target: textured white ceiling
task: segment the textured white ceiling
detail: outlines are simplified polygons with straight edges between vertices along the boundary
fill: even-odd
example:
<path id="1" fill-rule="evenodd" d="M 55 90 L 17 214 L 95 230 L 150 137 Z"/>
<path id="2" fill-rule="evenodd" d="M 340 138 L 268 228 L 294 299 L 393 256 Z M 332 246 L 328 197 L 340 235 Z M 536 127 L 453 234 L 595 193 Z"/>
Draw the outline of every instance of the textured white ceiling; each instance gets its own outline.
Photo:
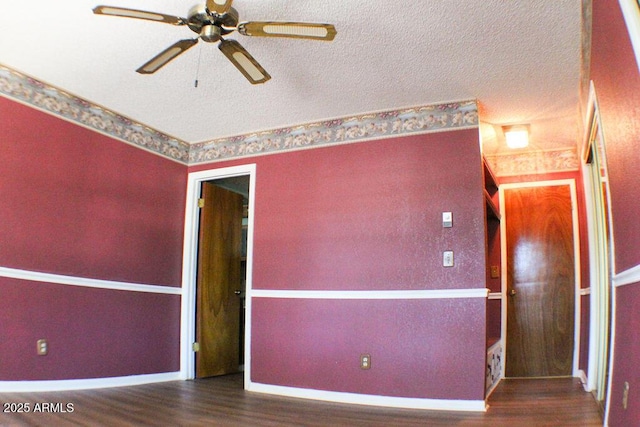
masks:
<path id="1" fill-rule="evenodd" d="M 195 36 L 189 29 L 150 21 L 94 15 L 91 9 L 100 4 L 147 10 L 185 17 L 194 0 L 61 0 L 32 0 L 28 1 L 0 0 L 0 63 L 190 143 L 320 120 L 391 109 L 476 98 L 480 106 L 481 128 L 486 149 L 494 153 L 501 150 L 502 136 L 494 131 L 503 123 L 531 123 L 532 147 L 538 149 L 574 146 L 579 135 L 580 31 L 580 0 L 408 0 L 399 2 L 342 0 L 234 0 L 241 20 L 270 20 L 324 22 L 335 24 L 338 34 L 333 42 L 251 37 L 233 34 L 273 77 L 264 85 L 251 86 L 214 45 L 201 42 L 155 74 L 139 75 L 134 70 L 177 40 Z"/>

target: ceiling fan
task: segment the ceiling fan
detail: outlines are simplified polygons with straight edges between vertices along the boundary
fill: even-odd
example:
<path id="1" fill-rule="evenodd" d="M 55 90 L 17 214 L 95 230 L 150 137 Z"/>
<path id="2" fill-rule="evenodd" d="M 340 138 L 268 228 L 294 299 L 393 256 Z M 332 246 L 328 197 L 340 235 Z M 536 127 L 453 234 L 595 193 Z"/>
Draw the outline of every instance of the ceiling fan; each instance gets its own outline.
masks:
<path id="1" fill-rule="evenodd" d="M 154 73 L 175 58 L 193 46 L 201 39 L 206 42 L 219 42 L 218 48 L 252 84 L 264 83 L 271 78 L 261 65 L 235 40 L 222 38 L 236 30 L 241 34 L 247 36 L 297 38 L 330 41 L 334 39 L 336 32 L 334 25 L 315 23 L 262 21 L 239 22 L 239 13 L 231 6 L 233 0 L 206 0 L 206 3 L 193 6 L 190 10 L 186 18 L 146 11 L 102 5 L 92 9 L 95 14 L 115 16 L 148 20 L 180 26 L 185 25 L 198 34 L 197 38 L 180 40 L 161 52 L 135 71 L 144 75 Z"/>

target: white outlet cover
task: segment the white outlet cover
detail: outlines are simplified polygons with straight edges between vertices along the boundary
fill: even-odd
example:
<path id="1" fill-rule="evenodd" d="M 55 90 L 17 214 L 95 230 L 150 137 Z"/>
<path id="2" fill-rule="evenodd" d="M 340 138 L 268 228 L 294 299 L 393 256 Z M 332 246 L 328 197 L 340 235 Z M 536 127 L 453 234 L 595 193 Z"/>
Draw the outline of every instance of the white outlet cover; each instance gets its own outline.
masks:
<path id="1" fill-rule="evenodd" d="M 454 255 L 453 251 L 444 251 L 443 254 L 443 266 L 446 267 L 453 267 L 454 265 Z"/>

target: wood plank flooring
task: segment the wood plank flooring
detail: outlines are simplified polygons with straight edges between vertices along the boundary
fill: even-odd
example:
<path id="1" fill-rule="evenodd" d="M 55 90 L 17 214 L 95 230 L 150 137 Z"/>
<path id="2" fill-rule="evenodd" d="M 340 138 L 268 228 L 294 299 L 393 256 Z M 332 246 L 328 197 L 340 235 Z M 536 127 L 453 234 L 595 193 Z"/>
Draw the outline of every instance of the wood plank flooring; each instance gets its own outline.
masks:
<path id="1" fill-rule="evenodd" d="M 246 392 L 242 388 L 242 374 L 203 380 L 170 382 L 149 385 L 82 391 L 26 393 L 0 393 L 0 403 L 26 403 L 30 403 L 31 413 L 0 413 L 0 426 L 246 426 L 502 426 L 602 426 L 602 421 L 595 401 L 575 379 L 517 379 L 503 380 L 489 399 L 489 410 L 485 413 L 463 413 L 440 411 L 411 410 L 339 404 L 272 396 Z M 34 412 L 35 405 L 44 402 L 73 404 L 73 412 L 59 413 Z"/>

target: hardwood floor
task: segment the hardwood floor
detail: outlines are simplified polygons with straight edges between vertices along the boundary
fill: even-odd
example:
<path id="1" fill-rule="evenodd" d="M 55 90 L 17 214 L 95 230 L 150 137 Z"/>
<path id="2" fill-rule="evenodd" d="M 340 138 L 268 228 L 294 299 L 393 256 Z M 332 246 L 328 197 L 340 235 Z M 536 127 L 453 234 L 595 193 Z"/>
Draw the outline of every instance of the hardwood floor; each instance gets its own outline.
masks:
<path id="1" fill-rule="evenodd" d="M 82 391 L 0 394 L 3 410 L 6 404 L 30 403 L 30 413 L 0 413 L 0 426 L 246 426 L 493 426 L 601 426 L 602 422 L 596 403 L 591 394 L 584 392 L 579 382 L 574 379 L 517 379 L 503 380 L 489 399 L 489 410 L 485 413 L 462 413 L 439 411 L 409 410 L 329 403 L 251 393 L 242 390 L 242 375 L 232 375 L 204 380 L 171 382 L 150 385 Z M 42 410 L 44 402 L 59 403 L 69 412 L 63 413 L 34 412 L 37 403 Z M 68 411 L 67 404 L 72 404 L 73 411 Z"/>

